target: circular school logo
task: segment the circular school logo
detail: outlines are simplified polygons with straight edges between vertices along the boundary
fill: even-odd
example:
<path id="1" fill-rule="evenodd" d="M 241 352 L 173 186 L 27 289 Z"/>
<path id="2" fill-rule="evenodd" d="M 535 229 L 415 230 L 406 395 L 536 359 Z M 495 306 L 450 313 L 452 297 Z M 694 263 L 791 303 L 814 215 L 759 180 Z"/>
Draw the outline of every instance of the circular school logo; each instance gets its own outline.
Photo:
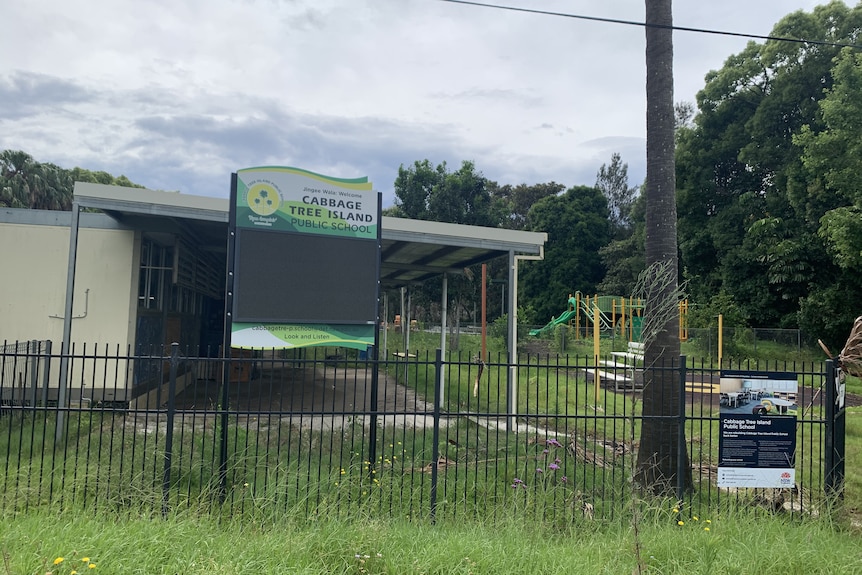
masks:
<path id="1" fill-rule="evenodd" d="M 272 214 L 279 208 L 281 199 L 279 194 L 275 187 L 268 183 L 256 183 L 251 186 L 247 193 L 247 202 L 252 211 L 261 216 L 267 216 Z"/>

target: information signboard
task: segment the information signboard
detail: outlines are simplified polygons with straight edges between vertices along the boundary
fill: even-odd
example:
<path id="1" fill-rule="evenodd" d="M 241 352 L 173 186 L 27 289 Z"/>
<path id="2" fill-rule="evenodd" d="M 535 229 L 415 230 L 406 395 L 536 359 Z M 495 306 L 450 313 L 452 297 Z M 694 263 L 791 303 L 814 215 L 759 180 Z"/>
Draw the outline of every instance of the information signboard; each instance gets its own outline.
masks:
<path id="1" fill-rule="evenodd" d="M 792 487 L 795 482 L 795 457 L 798 383 L 796 373 L 774 372 L 722 371 L 720 382 L 720 419 L 718 487 L 754 487 L 773 488 Z"/>
<path id="2" fill-rule="evenodd" d="M 364 349 L 374 344 L 378 310 L 380 255 L 380 195 L 372 190 L 367 178 L 338 179 L 295 168 L 281 167 L 264 167 L 239 170 L 235 175 L 231 198 L 232 268 L 229 272 L 231 348 L 281 348 L 319 346 L 338 346 Z"/>

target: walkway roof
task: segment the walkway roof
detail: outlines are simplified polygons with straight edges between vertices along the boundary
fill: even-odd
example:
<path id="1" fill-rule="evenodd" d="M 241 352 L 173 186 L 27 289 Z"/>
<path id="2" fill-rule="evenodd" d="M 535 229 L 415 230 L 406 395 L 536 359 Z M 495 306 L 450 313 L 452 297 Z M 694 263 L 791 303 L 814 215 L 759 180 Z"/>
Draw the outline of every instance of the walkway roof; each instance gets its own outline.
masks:
<path id="1" fill-rule="evenodd" d="M 397 287 L 423 281 L 443 273 L 462 273 L 464 268 L 513 253 L 517 255 L 541 256 L 548 235 L 543 232 L 531 232 L 398 218 L 384 216 L 382 220 L 381 281 L 384 287 Z M 126 226 L 144 231 L 151 235 L 186 235 L 204 251 L 226 252 L 229 201 L 225 199 L 135 188 L 76 182 L 73 197 L 81 207 L 99 209 Z"/>

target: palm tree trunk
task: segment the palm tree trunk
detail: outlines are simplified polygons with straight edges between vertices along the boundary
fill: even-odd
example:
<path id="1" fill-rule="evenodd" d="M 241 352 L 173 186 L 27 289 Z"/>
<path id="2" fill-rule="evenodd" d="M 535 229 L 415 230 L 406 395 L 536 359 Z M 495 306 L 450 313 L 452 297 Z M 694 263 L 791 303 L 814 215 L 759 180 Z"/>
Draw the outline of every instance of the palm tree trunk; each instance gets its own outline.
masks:
<path id="1" fill-rule="evenodd" d="M 669 263 L 674 278 L 666 290 L 651 293 L 646 303 L 645 315 L 660 307 L 657 302 L 676 297 L 678 286 L 676 278 L 678 263 L 676 219 L 674 140 L 672 0 L 646 0 L 646 80 L 647 120 L 646 234 L 645 243 L 647 266 L 659 263 Z M 691 472 L 685 445 L 679 446 L 679 418 L 680 403 L 678 372 L 670 367 L 678 367 L 680 344 L 678 336 L 679 316 L 677 312 L 670 315 L 662 327 L 651 340 L 645 342 L 645 382 L 642 407 L 643 418 L 635 481 L 657 494 L 672 494 L 678 486 L 678 470 L 681 456 L 685 475 L 682 485 L 687 490 L 691 485 Z"/>

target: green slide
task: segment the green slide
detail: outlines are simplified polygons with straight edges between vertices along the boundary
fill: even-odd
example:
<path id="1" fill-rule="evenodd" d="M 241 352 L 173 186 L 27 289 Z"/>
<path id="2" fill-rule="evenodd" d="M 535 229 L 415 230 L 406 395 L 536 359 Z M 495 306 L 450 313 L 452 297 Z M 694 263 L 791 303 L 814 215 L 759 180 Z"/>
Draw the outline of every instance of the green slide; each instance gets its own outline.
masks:
<path id="1" fill-rule="evenodd" d="M 576 316 L 577 312 L 575 309 L 571 309 L 564 312 L 557 318 L 552 318 L 549 323 L 541 328 L 531 330 L 528 335 L 535 336 L 540 335 L 554 328 L 555 326 L 566 323 Z M 574 296 L 568 300 L 570 307 L 575 308 L 576 302 Z"/>

